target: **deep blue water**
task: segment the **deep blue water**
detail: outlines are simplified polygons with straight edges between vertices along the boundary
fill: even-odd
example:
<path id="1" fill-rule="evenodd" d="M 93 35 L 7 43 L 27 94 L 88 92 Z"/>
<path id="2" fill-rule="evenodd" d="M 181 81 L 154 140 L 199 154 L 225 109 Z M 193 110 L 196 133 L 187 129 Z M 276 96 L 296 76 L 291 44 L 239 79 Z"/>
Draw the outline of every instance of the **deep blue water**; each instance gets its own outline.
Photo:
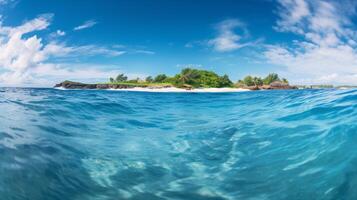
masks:
<path id="1" fill-rule="evenodd" d="M 105 91 L 78 91 L 72 90 L 0 88 L 0 200 L 15 199 L 96 199 L 273 199 L 357 199 L 357 90 L 320 90 L 266 91 L 212 94 L 152 93 Z"/>

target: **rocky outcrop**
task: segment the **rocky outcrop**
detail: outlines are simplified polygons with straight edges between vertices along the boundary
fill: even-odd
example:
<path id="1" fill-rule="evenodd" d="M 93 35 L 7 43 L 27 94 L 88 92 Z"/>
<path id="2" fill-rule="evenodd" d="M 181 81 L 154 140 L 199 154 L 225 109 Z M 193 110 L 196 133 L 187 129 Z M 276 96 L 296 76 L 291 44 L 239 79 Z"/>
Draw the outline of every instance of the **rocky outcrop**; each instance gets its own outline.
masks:
<path id="1" fill-rule="evenodd" d="M 140 83 L 136 84 L 127 84 L 123 83 L 123 84 L 118 83 L 112 84 L 108 83 L 104 84 L 90 84 L 75 82 L 69 81 L 65 81 L 63 82 L 55 85 L 55 88 L 76 89 L 128 89 L 137 87 L 153 89 L 158 89 L 172 87 L 171 85 L 157 85 L 157 86 L 141 84 Z M 288 84 L 277 81 L 270 84 L 271 85 L 253 86 L 246 86 L 240 87 L 244 89 L 255 90 L 282 90 L 293 89 L 297 89 L 299 88 L 295 86 L 291 86 Z M 181 87 L 187 90 L 191 90 L 194 88 L 193 87 L 189 85 L 185 85 Z"/>
<path id="2" fill-rule="evenodd" d="M 242 88 L 245 88 L 243 89 L 256 90 L 260 90 L 259 86 L 247 86 Z"/>
<path id="3" fill-rule="evenodd" d="M 137 87 L 140 86 L 138 85 L 132 84 L 134 85 L 128 84 L 88 84 L 76 82 L 69 81 L 65 81 L 61 83 L 55 85 L 55 88 L 75 89 L 125 89 Z M 147 87 L 144 85 L 140 85 L 141 88 L 142 87 Z"/>
<path id="4" fill-rule="evenodd" d="M 276 81 L 274 82 L 269 85 L 265 85 L 261 86 L 261 89 L 271 90 L 275 90 L 284 89 L 282 90 L 291 89 L 299 89 L 295 86 L 290 86 L 289 84 L 278 81 Z"/>
<path id="5" fill-rule="evenodd" d="M 101 84 L 102 83 L 94 84 L 89 84 L 76 82 L 68 81 L 64 81 L 64 82 L 57 84 L 53 87 L 57 88 L 74 89 L 128 89 L 138 87 L 142 88 L 157 89 L 173 87 L 170 85 L 150 85 L 139 83 L 135 84 L 131 83 L 125 84 L 127 83 L 112 83 L 114 84 L 109 83 L 105 83 Z"/>
<path id="6" fill-rule="evenodd" d="M 256 86 L 247 86 L 243 87 L 244 89 L 255 90 L 283 90 L 298 89 L 298 87 L 289 85 L 289 84 L 278 81 L 276 81 L 268 85 Z"/>
<path id="7" fill-rule="evenodd" d="M 69 81 L 65 81 L 61 83 L 55 85 L 56 88 L 63 87 L 61 88 L 72 89 L 96 89 L 97 85 L 98 84 L 87 84 L 76 82 Z"/>

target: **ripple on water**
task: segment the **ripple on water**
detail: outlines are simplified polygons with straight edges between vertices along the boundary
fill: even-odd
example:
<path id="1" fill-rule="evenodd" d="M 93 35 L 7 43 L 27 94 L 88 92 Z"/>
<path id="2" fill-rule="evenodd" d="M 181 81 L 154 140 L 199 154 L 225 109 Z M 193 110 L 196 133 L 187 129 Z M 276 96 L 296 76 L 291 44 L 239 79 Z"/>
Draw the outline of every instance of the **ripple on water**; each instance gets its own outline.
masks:
<path id="1" fill-rule="evenodd" d="M 357 199 L 357 193 L 354 189 L 357 184 L 357 154 L 355 149 L 357 142 L 357 112 L 356 108 L 357 90 L 321 90 L 267 91 L 221 94 L 145 93 L 134 92 L 37 89 L 0 88 L 0 195 L 2 199 L 202 199 Z"/>

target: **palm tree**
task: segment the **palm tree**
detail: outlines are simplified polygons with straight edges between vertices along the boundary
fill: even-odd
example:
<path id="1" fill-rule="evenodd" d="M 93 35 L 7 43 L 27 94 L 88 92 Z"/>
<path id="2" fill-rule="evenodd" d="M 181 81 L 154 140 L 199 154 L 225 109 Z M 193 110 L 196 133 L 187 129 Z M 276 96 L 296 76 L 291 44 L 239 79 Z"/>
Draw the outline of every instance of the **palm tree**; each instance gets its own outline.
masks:
<path id="1" fill-rule="evenodd" d="M 255 87 L 260 86 L 263 84 L 263 80 L 262 79 L 258 77 L 254 77 L 252 81 L 253 81 Z"/>
<path id="2" fill-rule="evenodd" d="M 116 78 L 116 81 L 119 82 L 124 82 L 128 80 L 128 77 L 123 74 L 119 74 Z"/>
<path id="3" fill-rule="evenodd" d="M 181 84 L 192 84 L 195 80 L 196 79 L 200 76 L 198 72 L 195 70 L 188 68 L 182 70 L 179 80 L 183 83 Z"/>

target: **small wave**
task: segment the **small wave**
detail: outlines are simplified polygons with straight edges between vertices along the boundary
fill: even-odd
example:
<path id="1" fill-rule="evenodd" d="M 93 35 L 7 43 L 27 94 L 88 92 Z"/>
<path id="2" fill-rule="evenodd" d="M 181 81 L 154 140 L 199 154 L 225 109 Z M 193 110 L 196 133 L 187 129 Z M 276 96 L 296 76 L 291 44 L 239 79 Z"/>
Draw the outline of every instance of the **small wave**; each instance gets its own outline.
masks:
<path id="1" fill-rule="evenodd" d="M 357 181 L 355 166 L 357 155 L 355 148 L 357 144 L 357 90 L 313 90 L 210 93 L 183 93 L 171 92 L 154 94 L 147 92 L 110 92 L 103 90 L 68 90 L 64 92 L 60 89 L 0 88 L 0 167 L 0 197 L 7 199 L 176 199 L 354 199 L 357 195 L 353 188 Z"/>

